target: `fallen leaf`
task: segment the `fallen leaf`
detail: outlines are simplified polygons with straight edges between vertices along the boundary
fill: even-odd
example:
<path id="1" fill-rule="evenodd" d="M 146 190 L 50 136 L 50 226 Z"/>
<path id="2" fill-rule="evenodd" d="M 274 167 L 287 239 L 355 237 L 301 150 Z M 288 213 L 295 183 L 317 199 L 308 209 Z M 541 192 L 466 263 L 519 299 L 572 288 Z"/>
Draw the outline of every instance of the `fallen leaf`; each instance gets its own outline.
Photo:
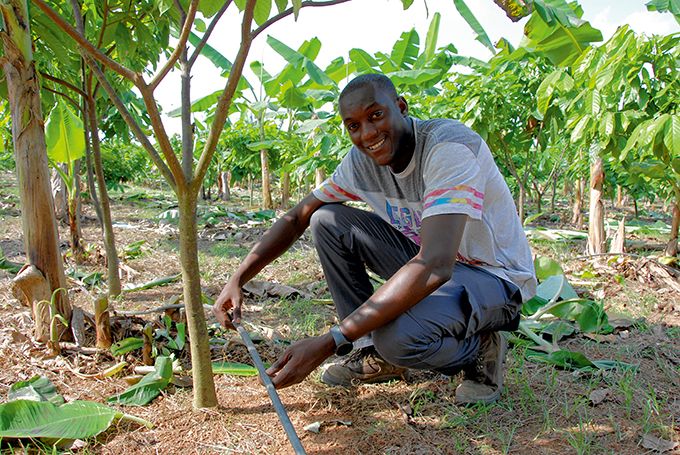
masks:
<path id="1" fill-rule="evenodd" d="M 592 405 L 595 406 L 603 402 L 607 398 L 611 391 L 611 389 L 607 388 L 600 388 L 592 391 L 589 396 L 589 399 Z"/>
<path id="2" fill-rule="evenodd" d="M 670 441 L 659 438 L 649 434 L 645 434 L 642 439 L 641 443 L 644 448 L 656 451 L 662 453 L 670 451 L 676 448 L 679 444 L 678 442 Z"/>

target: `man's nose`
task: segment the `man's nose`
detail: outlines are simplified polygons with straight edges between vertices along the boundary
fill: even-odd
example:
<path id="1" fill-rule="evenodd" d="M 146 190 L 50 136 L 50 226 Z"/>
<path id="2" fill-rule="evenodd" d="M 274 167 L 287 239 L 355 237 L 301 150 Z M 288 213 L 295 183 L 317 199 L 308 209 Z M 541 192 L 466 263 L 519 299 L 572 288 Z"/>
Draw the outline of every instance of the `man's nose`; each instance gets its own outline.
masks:
<path id="1" fill-rule="evenodd" d="M 371 140 L 375 138 L 377 134 L 377 130 L 374 124 L 368 122 L 362 126 L 361 133 L 361 137 L 363 141 L 367 141 Z"/>

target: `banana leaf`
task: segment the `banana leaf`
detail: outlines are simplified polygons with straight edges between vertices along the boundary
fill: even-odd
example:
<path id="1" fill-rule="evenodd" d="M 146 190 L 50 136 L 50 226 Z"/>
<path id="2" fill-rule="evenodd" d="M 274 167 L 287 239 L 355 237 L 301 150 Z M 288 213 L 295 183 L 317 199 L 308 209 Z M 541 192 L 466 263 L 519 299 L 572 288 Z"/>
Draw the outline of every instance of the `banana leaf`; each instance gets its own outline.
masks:
<path id="1" fill-rule="evenodd" d="M 58 406 L 48 401 L 16 400 L 0 405 L 0 438 L 37 438 L 70 439 L 83 439 L 97 435 L 107 429 L 115 418 L 121 418 L 123 414 L 111 408 L 95 402 L 77 401 Z"/>
<path id="2" fill-rule="evenodd" d="M 155 371 L 146 375 L 136 384 L 126 390 L 122 393 L 108 398 L 108 402 L 121 405 L 136 406 L 142 406 L 148 404 L 160 394 L 169 384 L 173 374 L 172 360 L 166 356 L 161 356 L 156 358 Z"/>
<path id="3" fill-rule="evenodd" d="M 123 288 L 123 292 L 131 292 L 150 289 L 156 287 L 162 286 L 173 283 L 177 281 L 181 278 L 181 274 L 173 275 L 152 280 L 145 283 L 137 284 L 131 284 L 127 285 Z"/>
<path id="4" fill-rule="evenodd" d="M 134 337 L 129 337 L 111 345 L 110 349 L 111 355 L 116 356 L 123 355 L 134 350 L 142 348 L 144 344 L 144 340 L 142 338 Z"/>
<path id="5" fill-rule="evenodd" d="M 64 404 L 64 398 L 58 394 L 54 385 L 49 379 L 43 376 L 36 375 L 26 381 L 20 381 L 12 385 L 8 393 L 8 398 L 10 401 L 19 400 L 46 401 L 58 406 Z"/>
<path id="6" fill-rule="evenodd" d="M 240 363 L 228 362 L 213 362 L 212 365 L 213 374 L 223 374 L 237 376 L 257 376 L 258 373 L 255 367 L 248 365 Z"/>

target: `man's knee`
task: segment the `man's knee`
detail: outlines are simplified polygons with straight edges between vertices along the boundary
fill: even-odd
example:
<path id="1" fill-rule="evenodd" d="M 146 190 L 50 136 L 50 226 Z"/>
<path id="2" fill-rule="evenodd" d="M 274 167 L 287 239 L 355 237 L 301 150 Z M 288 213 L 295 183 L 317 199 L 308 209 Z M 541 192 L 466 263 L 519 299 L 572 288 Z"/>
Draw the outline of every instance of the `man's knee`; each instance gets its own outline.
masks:
<path id="1" fill-rule="evenodd" d="M 337 223 L 337 216 L 338 208 L 344 206 L 341 204 L 326 204 L 317 209 L 312 215 L 310 219 L 310 228 L 313 233 L 318 233 L 321 229 L 336 225 Z"/>
<path id="2" fill-rule="evenodd" d="M 385 360 L 394 365 L 405 367 L 415 367 L 421 360 L 423 355 L 428 350 L 429 344 L 424 338 L 418 329 L 418 325 L 405 314 L 385 326 L 372 332 L 372 340 L 377 351 Z"/>

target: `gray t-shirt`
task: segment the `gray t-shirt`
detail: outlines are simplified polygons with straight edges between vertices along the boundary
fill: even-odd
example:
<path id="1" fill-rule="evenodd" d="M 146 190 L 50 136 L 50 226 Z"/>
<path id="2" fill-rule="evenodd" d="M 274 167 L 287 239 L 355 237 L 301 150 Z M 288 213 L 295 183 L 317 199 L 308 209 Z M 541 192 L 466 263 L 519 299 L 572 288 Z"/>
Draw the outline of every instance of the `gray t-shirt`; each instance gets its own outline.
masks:
<path id="1" fill-rule="evenodd" d="M 479 266 L 519 286 L 524 301 L 535 295 L 536 281 L 531 253 L 510 192 L 494 161 L 487 145 L 479 135 L 458 121 L 439 119 L 423 121 L 414 119 L 416 142 L 414 155 L 404 171 L 396 175 L 389 166 L 379 166 L 353 146 L 331 177 L 314 190 L 315 197 L 325 202 L 364 201 L 383 219 L 420 246 L 421 220 L 434 215 L 461 213 L 468 216 L 457 259 L 462 262 Z"/>

